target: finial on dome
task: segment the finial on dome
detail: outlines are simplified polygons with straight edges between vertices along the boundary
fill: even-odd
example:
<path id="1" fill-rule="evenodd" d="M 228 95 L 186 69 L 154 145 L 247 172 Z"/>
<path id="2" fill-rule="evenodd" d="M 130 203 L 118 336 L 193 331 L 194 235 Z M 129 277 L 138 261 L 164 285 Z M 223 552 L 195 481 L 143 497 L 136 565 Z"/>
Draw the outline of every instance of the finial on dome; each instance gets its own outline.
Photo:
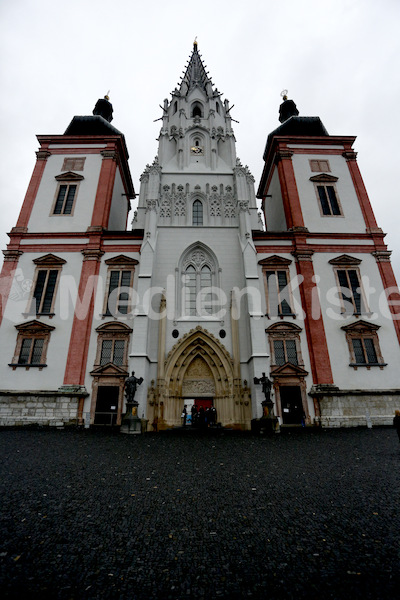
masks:
<path id="1" fill-rule="evenodd" d="M 196 36 L 193 43 L 194 49 L 195 50 L 197 50 L 197 44 L 198 46 L 197 41 L 197 36 Z"/>
<path id="2" fill-rule="evenodd" d="M 282 94 L 280 94 L 283 100 L 286 101 L 288 99 L 287 95 L 289 90 L 285 89 L 280 93 Z"/>
<path id="3" fill-rule="evenodd" d="M 108 101 L 109 101 L 110 97 L 109 99 L 110 90 L 109 89 L 107 93 L 104 97 L 104 99 Z"/>

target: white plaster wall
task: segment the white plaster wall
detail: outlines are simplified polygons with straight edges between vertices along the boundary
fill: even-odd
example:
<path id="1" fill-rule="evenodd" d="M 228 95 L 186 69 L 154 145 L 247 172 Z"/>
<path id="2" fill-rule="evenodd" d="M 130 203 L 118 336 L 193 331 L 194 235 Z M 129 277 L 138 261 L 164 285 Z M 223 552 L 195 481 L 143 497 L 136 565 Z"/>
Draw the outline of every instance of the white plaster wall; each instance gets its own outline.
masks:
<path id="1" fill-rule="evenodd" d="M 235 286 L 244 287 L 245 283 L 243 271 L 241 251 L 236 230 L 225 228 L 198 228 L 194 231 L 192 227 L 182 227 L 178 228 L 160 228 L 158 233 L 156 253 L 152 281 L 152 286 L 167 287 L 167 275 L 175 282 L 176 272 L 181 256 L 189 246 L 198 241 L 206 245 L 218 258 L 218 266 L 221 270 L 219 278 L 221 288 L 226 295 L 225 313 L 223 317 L 224 325 L 221 324 L 221 319 L 200 319 L 196 318 L 178 319 L 175 324 L 171 321 L 167 321 L 167 353 L 178 340 L 172 337 L 171 332 L 175 327 L 180 332 L 180 336 L 199 325 L 204 327 L 225 345 L 231 354 L 230 301 L 230 291 Z M 151 321 L 149 332 L 149 352 L 151 357 L 157 358 L 158 328 L 158 323 Z M 247 346 L 245 325 L 240 332 L 241 342 Z M 219 332 L 221 328 L 226 329 L 227 335 L 225 339 L 219 338 Z M 175 290 L 174 282 L 171 289 Z"/>
<path id="2" fill-rule="evenodd" d="M 126 228 L 128 208 L 128 201 L 125 192 L 119 168 L 117 168 L 113 192 L 112 201 L 108 226 L 108 230 L 113 231 L 124 231 Z"/>
<path id="3" fill-rule="evenodd" d="M 91 395 L 93 381 L 93 377 L 89 374 L 93 369 L 97 351 L 97 345 L 98 335 L 96 328 L 108 322 L 120 321 L 134 329 L 134 317 L 129 315 L 125 318 L 121 316 L 116 319 L 112 317 L 103 317 L 104 301 L 108 290 L 107 283 L 107 276 L 109 267 L 105 261 L 121 254 L 121 252 L 111 252 L 104 255 L 101 262 L 97 284 L 92 325 L 90 331 L 90 338 L 87 361 L 85 380 L 84 384 L 87 391 Z M 90 412 L 91 396 L 85 399 L 84 412 Z M 137 290 L 137 281 L 139 264 L 135 269 L 133 288 Z M 140 257 L 139 253 L 126 252 L 129 257 L 140 261 Z M 128 357 L 129 353 L 131 348 L 128 348 Z M 131 335 L 131 346 L 132 344 L 132 333 Z"/>
<path id="4" fill-rule="evenodd" d="M 73 215 L 52 215 L 51 213 L 55 199 L 58 183 L 55 177 L 66 171 L 61 171 L 64 158 L 70 156 L 66 151 L 66 155 L 53 155 L 48 158 L 28 225 L 29 232 L 44 232 L 48 231 L 55 232 L 82 231 L 90 225 L 96 193 L 102 158 L 100 154 L 87 154 L 83 171 L 77 171 L 78 174 L 83 175 L 84 179 L 78 182 L 79 186 L 74 206 Z M 72 156 L 84 157 L 86 153 Z"/>
<path id="5" fill-rule="evenodd" d="M 266 226 L 267 231 L 287 231 L 287 226 L 283 206 L 283 202 L 278 173 L 278 170 L 275 168 L 267 194 L 272 196 L 272 198 L 265 198 L 265 204 Z"/>
<path id="6" fill-rule="evenodd" d="M 333 294 L 337 295 L 337 286 L 332 265 L 327 262 L 339 254 L 325 253 L 314 253 L 313 260 L 315 273 L 320 278 L 319 285 L 321 306 L 328 347 L 335 385 L 343 389 L 384 389 L 400 387 L 400 350 L 393 324 L 383 292 L 383 287 L 376 261 L 372 255 L 351 253 L 351 256 L 362 260 L 359 267 L 364 289 L 367 293 L 367 301 L 371 315 L 363 315 L 359 317 L 341 315 L 339 307 L 334 305 Z M 340 327 L 356 322 L 360 319 L 371 322 L 380 326 L 378 333 L 380 346 L 384 360 L 389 364 L 382 370 L 378 367 L 365 368 L 361 367 L 356 370 L 349 366 L 350 359 L 348 346 L 345 333 Z"/>
<path id="7" fill-rule="evenodd" d="M 353 184 L 346 160 L 341 156 L 316 154 L 294 154 L 292 159 L 295 176 L 303 214 L 304 224 L 311 231 L 323 231 L 327 233 L 335 232 L 346 233 L 365 233 L 366 226 Z M 328 174 L 339 178 L 335 185 L 344 216 L 321 216 L 319 201 L 316 194 L 314 184 L 309 178 L 319 174 L 311 171 L 309 163 L 309 159 L 328 160 L 332 171 Z"/>
<path id="8" fill-rule="evenodd" d="M 80 252 L 68 253 L 53 253 L 59 257 L 67 261 L 63 266 L 55 300 L 54 311 L 54 317 L 41 317 L 37 320 L 56 328 L 51 332 L 46 361 L 47 366 L 40 371 L 35 367 L 28 369 L 19 367 L 14 370 L 8 366 L 13 357 L 17 338 L 17 332 L 15 325 L 35 320 L 36 316 L 24 317 L 22 313 L 27 310 L 30 294 L 25 290 L 33 278 L 36 266 L 32 261 L 46 253 L 27 253 L 21 256 L 14 280 L 14 287 L 7 304 L 5 314 L 0 331 L 2 342 L 2 359 L 0 363 L 0 374 L 1 388 L 5 390 L 57 390 L 63 383 L 73 319 L 73 308 L 79 283 L 82 261 L 82 256 Z"/>

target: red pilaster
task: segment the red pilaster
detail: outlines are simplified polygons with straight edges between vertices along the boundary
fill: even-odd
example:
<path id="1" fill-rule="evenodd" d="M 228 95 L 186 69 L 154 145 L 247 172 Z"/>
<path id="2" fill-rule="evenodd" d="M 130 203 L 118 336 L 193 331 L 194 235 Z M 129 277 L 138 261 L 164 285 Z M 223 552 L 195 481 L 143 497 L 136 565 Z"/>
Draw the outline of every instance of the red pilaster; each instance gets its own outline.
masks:
<path id="1" fill-rule="evenodd" d="M 51 154 L 47 149 L 42 147 L 42 149 L 36 152 L 37 160 L 24 200 L 17 223 L 16 228 L 22 231 L 27 231 L 29 221 L 36 197 L 39 186 L 41 182 L 42 176 L 46 165 L 47 159 Z"/>
<path id="2" fill-rule="evenodd" d="M 297 263 L 297 271 L 304 279 L 300 287 L 300 291 L 303 308 L 306 315 L 304 322 L 307 339 L 313 379 L 313 384 L 334 384 L 324 325 L 320 308 L 318 294 L 316 288 L 312 258 L 313 251 L 305 247 L 301 248 L 302 244 L 296 244 L 297 248 L 292 254 L 296 257 Z"/>
<path id="3" fill-rule="evenodd" d="M 85 294 L 87 287 L 93 280 L 89 279 L 98 275 L 100 267 L 100 260 L 103 252 L 98 249 L 94 249 L 89 248 L 82 251 L 84 256 L 83 261 L 80 282 L 78 292 L 79 298 L 82 303 L 82 313 L 86 315 L 84 319 L 80 318 L 75 312 L 72 329 L 64 378 L 64 385 L 84 385 L 87 362 L 94 308 L 94 304 L 97 285 L 93 285 L 92 289 L 90 294 Z"/>
<path id="4" fill-rule="evenodd" d="M 397 336 L 400 344 L 400 305 L 396 304 L 400 302 L 400 294 L 390 260 L 391 251 L 377 251 L 372 253 L 376 259 L 383 284 L 384 289 L 387 290 L 390 312 L 391 312 Z M 390 301 L 397 302 L 393 305 Z"/>
<path id="5" fill-rule="evenodd" d="M 357 153 L 351 150 L 346 150 L 343 154 L 348 166 L 359 202 L 366 226 L 368 230 L 373 230 L 378 227 L 372 207 L 360 172 L 357 161 L 356 162 Z"/>
<path id="6" fill-rule="evenodd" d="M 295 175 L 291 158 L 293 154 L 293 152 L 283 149 L 277 151 L 275 160 L 276 160 L 278 168 L 278 173 L 281 189 L 284 209 L 287 227 L 288 229 L 299 228 L 304 228 L 304 223 L 299 195 L 297 187 Z"/>
<path id="7" fill-rule="evenodd" d="M 111 147 L 101 151 L 103 158 L 96 195 L 92 217 L 91 228 L 107 228 L 110 212 L 116 172 L 118 156 L 113 143 Z"/>

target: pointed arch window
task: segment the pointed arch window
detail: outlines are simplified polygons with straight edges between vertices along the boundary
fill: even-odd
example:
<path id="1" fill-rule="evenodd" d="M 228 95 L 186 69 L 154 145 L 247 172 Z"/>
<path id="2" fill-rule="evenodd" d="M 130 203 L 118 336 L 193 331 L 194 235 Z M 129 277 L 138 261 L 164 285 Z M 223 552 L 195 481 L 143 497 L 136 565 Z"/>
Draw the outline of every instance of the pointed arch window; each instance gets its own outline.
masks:
<path id="1" fill-rule="evenodd" d="M 218 284 L 216 259 L 201 246 L 188 250 L 181 262 L 181 280 L 182 284 L 180 297 L 181 299 L 181 312 L 183 317 L 197 316 L 208 317 L 213 315 L 219 310 L 217 294 L 214 294 L 213 290 Z"/>
<path id="2" fill-rule="evenodd" d="M 199 200 L 195 200 L 193 203 L 192 220 L 192 224 L 195 226 L 202 226 L 203 224 L 203 203 Z"/>
<path id="3" fill-rule="evenodd" d="M 202 118 L 203 116 L 203 108 L 200 102 L 195 102 L 192 106 L 192 112 L 191 114 L 192 118 L 198 117 Z"/>

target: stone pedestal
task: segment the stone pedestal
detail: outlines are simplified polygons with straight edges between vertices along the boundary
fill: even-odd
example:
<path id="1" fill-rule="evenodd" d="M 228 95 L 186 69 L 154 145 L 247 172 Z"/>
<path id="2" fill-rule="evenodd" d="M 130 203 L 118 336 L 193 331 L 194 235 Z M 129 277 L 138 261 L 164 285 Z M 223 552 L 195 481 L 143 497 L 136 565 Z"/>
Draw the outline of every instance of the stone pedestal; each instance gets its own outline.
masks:
<path id="1" fill-rule="evenodd" d="M 269 400 L 265 400 L 261 403 L 263 408 L 263 415 L 260 420 L 261 424 L 261 433 L 279 433 L 280 429 L 279 422 L 273 411 L 274 406 L 272 401 L 270 398 Z"/>
<path id="2" fill-rule="evenodd" d="M 127 404 L 126 408 L 126 412 L 122 419 L 120 430 L 120 433 L 133 434 L 141 434 L 142 430 L 141 423 L 141 419 L 137 417 L 137 412 L 138 402 L 133 401 L 133 402 Z"/>

